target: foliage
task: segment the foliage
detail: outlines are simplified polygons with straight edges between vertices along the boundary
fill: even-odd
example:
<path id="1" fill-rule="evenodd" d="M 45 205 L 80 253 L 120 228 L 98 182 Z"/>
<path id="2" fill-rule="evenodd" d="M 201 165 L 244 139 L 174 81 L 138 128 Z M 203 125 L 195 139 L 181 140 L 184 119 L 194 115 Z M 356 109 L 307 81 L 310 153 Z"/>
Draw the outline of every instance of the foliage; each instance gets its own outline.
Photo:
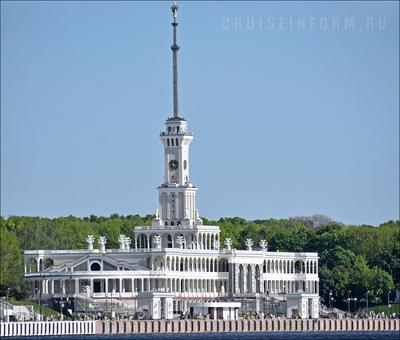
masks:
<path id="1" fill-rule="evenodd" d="M 203 218 L 204 224 L 211 225 L 219 225 L 221 229 L 221 247 L 224 247 L 224 238 L 231 238 L 234 249 L 245 249 L 245 240 L 251 238 L 254 242 L 254 249 L 258 249 L 259 241 L 263 239 L 267 240 L 269 251 L 318 252 L 319 256 L 320 295 L 326 299 L 331 291 L 337 305 L 344 305 L 348 294 L 361 300 L 367 294 L 371 303 L 384 301 L 387 292 L 400 285 L 400 221 L 389 221 L 377 227 L 364 225 L 360 226 L 346 226 L 320 215 L 316 215 L 309 218 L 303 217 L 288 219 L 273 219 L 248 221 L 239 217 L 224 218 L 214 221 Z M 143 216 L 135 215 L 124 216 L 113 213 L 110 217 L 92 216 L 81 218 L 70 216 L 51 219 L 38 217 L 14 216 L 7 218 L 1 218 L 1 264 L 0 293 L 4 294 L 6 287 L 12 287 L 11 295 L 24 294 L 22 251 L 30 249 L 86 249 L 86 235 L 107 236 L 107 247 L 118 248 L 118 235 L 124 234 L 133 238 L 133 227 L 140 225 L 150 225 L 154 215 Z"/>
<path id="2" fill-rule="evenodd" d="M 23 273 L 23 267 L 22 250 L 15 234 L 7 230 L 2 231 L 0 241 L 0 293 L 5 296 L 7 288 L 11 288 L 10 295 L 18 295 L 24 290 Z"/>
<path id="3" fill-rule="evenodd" d="M 386 315 L 394 313 L 400 314 L 400 303 L 396 303 L 398 304 L 390 304 L 390 308 L 388 304 L 377 305 L 375 306 L 370 308 L 370 310 L 375 312 L 376 314 L 384 312 Z"/>

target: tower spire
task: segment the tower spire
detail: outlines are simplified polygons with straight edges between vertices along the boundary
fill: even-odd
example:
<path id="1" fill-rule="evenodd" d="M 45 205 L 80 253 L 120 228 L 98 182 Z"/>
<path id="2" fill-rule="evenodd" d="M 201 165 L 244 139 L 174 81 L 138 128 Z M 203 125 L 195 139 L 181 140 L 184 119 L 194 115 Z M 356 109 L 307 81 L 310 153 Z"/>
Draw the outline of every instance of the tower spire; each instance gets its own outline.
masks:
<path id="1" fill-rule="evenodd" d="M 173 53 L 173 116 L 175 117 L 179 117 L 178 98 L 178 59 L 177 61 L 179 47 L 177 43 L 176 31 L 178 23 L 177 22 L 177 13 L 178 7 L 175 1 L 171 8 L 173 16 L 173 20 L 172 24 L 173 28 L 173 44 L 171 47 L 171 49 Z"/>

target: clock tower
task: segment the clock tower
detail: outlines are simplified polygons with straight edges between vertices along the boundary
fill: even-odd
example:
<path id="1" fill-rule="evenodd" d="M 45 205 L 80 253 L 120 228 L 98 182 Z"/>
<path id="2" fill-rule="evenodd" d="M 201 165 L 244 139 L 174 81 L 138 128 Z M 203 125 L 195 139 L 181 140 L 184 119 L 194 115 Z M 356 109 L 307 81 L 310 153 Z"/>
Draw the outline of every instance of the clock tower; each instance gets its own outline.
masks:
<path id="1" fill-rule="evenodd" d="M 159 193 L 159 213 L 153 223 L 162 226 L 190 226 L 202 223 L 197 213 L 195 197 L 197 189 L 191 184 L 189 174 L 189 146 L 193 138 L 192 134 L 188 129 L 187 121 L 179 115 L 178 100 L 178 55 L 179 47 L 177 44 L 177 14 L 178 6 L 175 4 L 171 7 L 173 16 L 173 43 L 171 47 L 173 58 L 173 116 L 167 119 L 165 131 L 160 133 L 160 138 L 164 147 L 164 183 L 158 187 Z"/>

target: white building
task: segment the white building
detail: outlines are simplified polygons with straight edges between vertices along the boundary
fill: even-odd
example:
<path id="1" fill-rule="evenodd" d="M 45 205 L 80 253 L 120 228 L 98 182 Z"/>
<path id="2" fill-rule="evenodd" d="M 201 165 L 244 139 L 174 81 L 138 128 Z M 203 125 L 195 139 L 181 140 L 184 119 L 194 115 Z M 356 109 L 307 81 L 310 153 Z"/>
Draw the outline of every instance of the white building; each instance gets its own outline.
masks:
<path id="1" fill-rule="evenodd" d="M 220 240 L 220 227 L 204 225 L 195 206 L 197 189 L 190 181 L 189 147 L 193 137 L 186 120 L 180 116 L 178 108 L 178 88 L 177 55 L 179 47 L 176 43 L 176 23 L 177 6 L 173 5 L 173 12 L 173 93 L 174 112 L 172 117 L 167 119 L 165 130 L 159 134 L 164 148 L 164 168 L 165 182 L 158 187 L 159 197 L 159 207 L 151 226 L 135 227 L 133 240 L 123 235 L 119 237 L 120 249 L 107 249 L 105 237 L 99 238 L 99 248 L 94 247 L 95 240 L 90 234 L 87 238 L 87 250 L 25 250 L 25 278 L 32 283 L 32 291 L 36 298 L 52 301 L 56 306 L 62 298 L 69 298 L 73 301 L 88 300 L 92 303 L 119 303 L 131 307 L 132 312 L 138 308 L 138 293 L 154 291 L 173 293 L 173 309 L 174 313 L 189 311 L 188 303 L 205 302 L 210 303 L 223 300 L 227 302 L 242 301 L 242 310 L 252 310 L 261 313 L 273 304 L 285 299 L 287 293 L 304 292 L 310 299 L 318 300 L 318 253 L 269 252 L 265 240 L 254 246 L 252 240 L 246 240 L 247 250 L 233 250 L 230 239 Z"/>

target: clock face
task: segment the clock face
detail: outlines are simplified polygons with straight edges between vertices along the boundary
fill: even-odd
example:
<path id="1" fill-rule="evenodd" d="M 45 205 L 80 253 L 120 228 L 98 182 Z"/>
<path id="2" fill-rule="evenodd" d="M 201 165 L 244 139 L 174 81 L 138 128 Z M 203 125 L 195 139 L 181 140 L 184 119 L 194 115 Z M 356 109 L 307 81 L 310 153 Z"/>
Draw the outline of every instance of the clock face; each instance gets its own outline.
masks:
<path id="1" fill-rule="evenodd" d="M 187 166 L 187 162 L 188 161 L 184 160 L 183 165 L 183 166 L 186 171 Z"/>
<path id="2" fill-rule="evenodd" d="M 178 165 L 178 161 L 174 160 L 172 160 L 169 162 L 169 166 L 171 170 L 175 170 L 177 169 L 179 164 Z"/>

